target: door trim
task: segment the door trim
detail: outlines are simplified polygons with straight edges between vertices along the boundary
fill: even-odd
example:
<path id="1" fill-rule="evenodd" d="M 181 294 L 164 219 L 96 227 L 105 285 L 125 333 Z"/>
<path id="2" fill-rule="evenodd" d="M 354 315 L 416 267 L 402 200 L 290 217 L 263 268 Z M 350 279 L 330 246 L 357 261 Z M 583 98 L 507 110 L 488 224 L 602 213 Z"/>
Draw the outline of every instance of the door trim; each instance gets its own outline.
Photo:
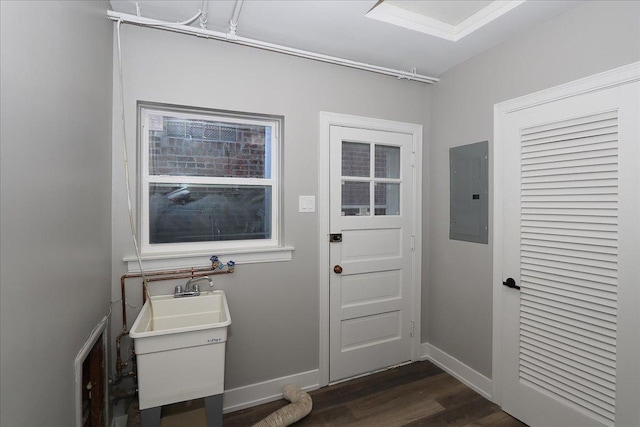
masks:
<path id="1" fill-rule="evenodd" d="M 633 82 L 640 81 L 640 61 L 564 84 L 500 103 L 494 105 L 494 119 L 493 180 L 493 216 L 494 220 L 493 229 L 493 328 L 492 365 L 493 401 L 502 406 L 502 396 L 503 380 L 501 371 L 502 361 L 502 310 L 501 303 L 505 286 L 502 286 L 503 256 L 503 203 L 503 147 L 506 143 L 503 132 L 510 113 L 571 97 L 579 95 L 603 90 Z"/>
<path id="2" fill-rule="evenodd" d="M 319 370 L 321 387 L 329 384 L 329 273 L 330 266 L 328 237 L 330 212 L 329 207 L 329 170 L 330 126 L 341 126 L 364 129 L 404 133 L 412 135 L 415 153 L 414 184 L 414 204 L 412 231 L 416 241 L 412 265 L 412 316 L 414 323 L 414 334 L 411 344 L 411 361 L 420 360 L 421 340 L 421 300 L 422 222 L 422 203 L 428 201 L 422 199 L 422 137 L 423 129 L 422 125 L 328 112 L 319 112 L 318 189 L 318 219 L 319 265 Z"/>

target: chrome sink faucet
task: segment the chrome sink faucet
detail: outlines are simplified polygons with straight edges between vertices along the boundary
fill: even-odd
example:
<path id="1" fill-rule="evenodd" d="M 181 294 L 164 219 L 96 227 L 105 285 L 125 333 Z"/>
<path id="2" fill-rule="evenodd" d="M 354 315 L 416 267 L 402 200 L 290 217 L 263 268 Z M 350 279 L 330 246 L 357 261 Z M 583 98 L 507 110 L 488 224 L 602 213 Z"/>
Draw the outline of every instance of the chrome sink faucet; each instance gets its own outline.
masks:
<path id="1" fill-rule="evenodd" d="M 197 282 L 207 280 L 210 288 L 213 288 L 213 280 L 208 276 L 204 276 L 196 278 L 192 278 L 187 281 L 184 290 L 181 285 L 177 285 L 174 290 L 174 298 L 177 298 L 191 296 L 199 296 L 201 292 L 200 291 L 200 287 Z"/>

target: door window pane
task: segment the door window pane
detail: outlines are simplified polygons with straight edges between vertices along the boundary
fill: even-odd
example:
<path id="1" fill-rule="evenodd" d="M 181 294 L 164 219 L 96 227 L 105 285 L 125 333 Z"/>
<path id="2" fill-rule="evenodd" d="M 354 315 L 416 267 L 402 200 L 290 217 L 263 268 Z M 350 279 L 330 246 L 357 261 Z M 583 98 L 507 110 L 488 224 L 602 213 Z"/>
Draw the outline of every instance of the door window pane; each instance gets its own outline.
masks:
<path id="1" fill-rule="evenodd" d="M 400 178 L 400 147 L 379 145 L 375 145 L 375 178 L 391 178 L 396 179 Z"/>
<path id="2" fill-rule="evenodd" d="M 370 215 L 370 182 L 363 182 L 343 181 L 342 186 L 342 216 L 366 216 Z"/>
<path id="3" fill-rule="evenodd" d="M 261 239 L 271 239 L 271 186 L 193 185 L 149 184 L 149 238 L 151 244 L 190 242 Z"/>
<path id="4" fill-rule="evenodd" d="M 375 215 L 400 215 L 400 184 L 394 183 L 376 183 L 374 192 L 375 200 Z"/>
<path id="5" fill-rule="evenodd" d="M 342 145 L 342 176 L 365 177 L 370 177 L 370 144 L 343 142 Z"/>

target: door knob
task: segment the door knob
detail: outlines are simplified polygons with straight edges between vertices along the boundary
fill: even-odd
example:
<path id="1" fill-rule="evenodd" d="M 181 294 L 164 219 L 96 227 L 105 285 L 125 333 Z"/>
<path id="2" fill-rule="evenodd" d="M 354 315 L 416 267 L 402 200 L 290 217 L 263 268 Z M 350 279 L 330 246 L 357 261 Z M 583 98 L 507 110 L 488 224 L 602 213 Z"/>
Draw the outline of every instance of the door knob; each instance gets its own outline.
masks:
<path id="1" fill-rule="evenodd" d="M 335 265 L 333 269 L 334 273 L 339 274 L 341 274 L 343 270 L 341 266 L 339 265 Z"/>
<path id="2" fill-rule="evenodd" d="M 520 286 L 517 286 L 515 280 L 512 278 L 507 278 L 506 281 L 503 281 L 503 285 L 507 287 L 512 288 L 518 290 L 520 290 Z"/>

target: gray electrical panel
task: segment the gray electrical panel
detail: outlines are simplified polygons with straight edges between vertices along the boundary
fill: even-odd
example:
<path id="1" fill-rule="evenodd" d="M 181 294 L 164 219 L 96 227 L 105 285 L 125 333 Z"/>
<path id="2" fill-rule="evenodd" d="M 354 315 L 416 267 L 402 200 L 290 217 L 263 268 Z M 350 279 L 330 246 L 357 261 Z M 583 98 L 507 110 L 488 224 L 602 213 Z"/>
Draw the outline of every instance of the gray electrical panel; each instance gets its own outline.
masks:
<path id="1" fill-rule="evenodd" d="M 488 244 L 488 141 L 483 142 L 450 148 L 449 152 L 450 162 L 450 226 L 449 239 L 458 240 Z"/>

